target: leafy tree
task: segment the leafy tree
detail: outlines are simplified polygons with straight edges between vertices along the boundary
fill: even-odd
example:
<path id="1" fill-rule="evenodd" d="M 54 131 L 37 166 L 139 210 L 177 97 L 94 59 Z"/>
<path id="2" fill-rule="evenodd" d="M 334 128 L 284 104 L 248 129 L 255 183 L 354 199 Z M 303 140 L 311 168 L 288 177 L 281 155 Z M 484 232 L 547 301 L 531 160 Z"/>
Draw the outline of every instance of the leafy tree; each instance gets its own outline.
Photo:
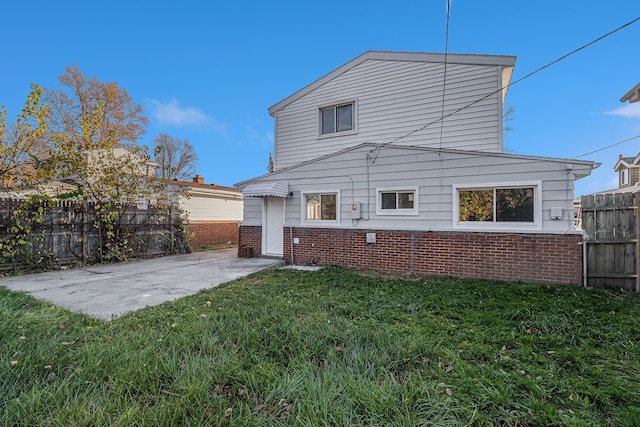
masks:
<path id="1" fill-rule="evenodd" d="M 51 107 L 51 117 L 49 123 L 49 137 L 58 144 L 66 144 L 78 151 L 97 149 L 105 149 L 135 144 L 144 133 L 148 120 L 142 113 L 142 106 L 134 103 L 125 89 L 119 87 L 116 82 L 104 83 L 95 78 L 86 78 L 77 66 L 66 67 L 66 73 L 59 76 L 59 80 L 65 89 L 50 89 L 45 91 L 44 99 Z"/>
<path id="2" fill-rule="evenodd" d="M 57 178 L 75 184 L 87 200 L 103 203 L 139 204 L 141 200 L 157 198 L 163 189 L 158 181 L 144 178 L 145 175 L 155 175 L 149 164 L 149 156 L 145 147 L 138 146 L 136 142 L 144 134 L 148 119 L 142 115 L 142 107 L 134 103 L 126 90 L 113 83 L 104 83 L 95 78 L 86 78 L 77 66 L 66 67 L 66 73 L 58 77 L 63 88 L 45 90 L 44 98 L 52 110 L 46 135 L 52 150 L 49 164 Z"/>
<path id="3" fill-rule="evenodd" d="M 78 189 L 68 196 L 82 196 L 83 201 L 92 202 L 98 219 L 95 225 L 102 237 L 102 259 L 126 259 L 132 250 L 131 245 L 137 231 L 145 225 L 137 222 L 135 208 L 153 206 L 162 209 L 175 203 L 177 199 L 176 189 L 170 188 L 162 181 L 157 179 L 146 148 L 135 144 L 144 133 L 148 119 L 142 115 L 142 107 L 134 103 L 126 91 L 114 83 L 104 83 L 94 78 L 86 78 L 76 66 L 68 67 L 60 80 L 65 89 L 45 90 L 45 98 L 50 105 L 52 114 L 47 133 L 52 149 L 49 165 L 56 178 L 75 185 Z"/>
<path id="4" fill-rule="evenodd" d="M 154 140 L 154 149 L 153 147 L 154 160 L 158 165 L 157 173 L 160 178 L 169 179 L 187 180 L 195 174 L 195 167 L 198 161 L 198 157 L 192 144 L 186 139 L 181 139 L 172 137 L 164 133 L 160 133 Z"/>
<path id="5" fill-rule="evenodd" d="M 47 120 L 50 114 L 50 108 L 41 102 L 42 90 L 38 85 L 31 85 L 32 90 L 28 97 L 24 107 L 14 123 L 6 123 L 6 111 L 5 107 L 0 107 L 0 187 L 9 188 L 14 188 L 33 185 L 43 178 L 42 169 L 38 168 L 39 163 L 48 156 L 48 150 L 43 138 L 47 128 Z"/>
<path id="6" fill-rule="evenodd" d="M 493 221 L 493 206 L 494 204 L 493 199 L 494 195 L 493 190 L 461 190 L 459 193 L 459 221 Z"/>

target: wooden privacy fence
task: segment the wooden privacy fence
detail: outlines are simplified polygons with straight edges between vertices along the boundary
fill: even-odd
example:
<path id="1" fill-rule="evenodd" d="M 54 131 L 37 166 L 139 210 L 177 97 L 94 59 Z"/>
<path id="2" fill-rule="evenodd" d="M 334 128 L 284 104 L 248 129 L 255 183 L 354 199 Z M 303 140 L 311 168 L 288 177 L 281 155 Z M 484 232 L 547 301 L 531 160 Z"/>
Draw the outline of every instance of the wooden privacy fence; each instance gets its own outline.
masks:
<path id="1" fill-rule="evenodd" d="M 26 204 L 24 200 L 0 199 L 0 270 L 41 269 L 73 264 L 91 264 L 106 261 L 162 255 L 172 253 L 184 253 L 190 249 L 183 229 L 179 211 L 176 207 L 160 208 L 151 206 L 143 209 L 132 206 L 118 206 L 106 211 L 92 202 L 62 201 L 53 202 L 43 201 Z M 104 216 L 113 213 L 110 224 L 104 221 Z"/>
<path id="2" fill-rule="evenodd" d="M 638 271 L 640 254 L 638 236 L 639 225 L 638 207 L 640 202 L 638 193 L 630 192 L 626 193 L 588 195 L 581 198 L 581 213 L 582 227 L 584 231 L 585 257 L 585 284 L 589 286 L 600 286 L 625 289 L 640 292 L 640 283 Z"/>

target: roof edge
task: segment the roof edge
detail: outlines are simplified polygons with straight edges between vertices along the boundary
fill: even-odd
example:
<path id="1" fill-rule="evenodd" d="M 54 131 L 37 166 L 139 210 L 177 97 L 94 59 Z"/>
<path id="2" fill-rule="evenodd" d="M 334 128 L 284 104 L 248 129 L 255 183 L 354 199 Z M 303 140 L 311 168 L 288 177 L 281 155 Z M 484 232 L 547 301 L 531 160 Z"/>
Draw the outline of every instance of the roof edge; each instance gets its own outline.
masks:
<path id="1" fill-rule="evenodd" d="M 632 103 L 640 101 L 640 83 L 638 83 L 621 98 L 620 99 L 621 102 L 625 102 L 628 101 Z"/>
<path id="2" fill-rule="evenodd" d="M 583 160 L 568 158 L 560 158 L 507 153 L 500 153 L 477 151 L 468 150 L 448 149 L 407 145 L 396 145 L 380 143 L 372 143 L 367 142 L 325 155 L 281 169 L 236 183 L 235 187 L 242 187 L 248 185 L 253 182 L 258 181 L 264 178 L 274 176 L 302 166 L 366 147 L 370 147 L 372 151 L 389 147 L 401 149 L 432 152 L 443 153 L 462 154 L 480 156 L 499 157 L 516 158 L 526 160 L 536 160 L 560 163 L 567 163 L 589 167 L 593 170 L 601 166 L 601 163 L 589 160 Z"/>

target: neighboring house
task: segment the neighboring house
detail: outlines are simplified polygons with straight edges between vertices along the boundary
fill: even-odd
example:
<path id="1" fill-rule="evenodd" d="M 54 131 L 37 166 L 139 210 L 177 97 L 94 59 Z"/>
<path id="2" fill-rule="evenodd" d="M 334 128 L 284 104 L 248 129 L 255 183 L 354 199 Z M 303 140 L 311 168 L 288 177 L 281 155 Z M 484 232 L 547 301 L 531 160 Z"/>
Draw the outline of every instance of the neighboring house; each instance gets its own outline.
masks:
<path id="1" fill-rule="evenodd" d="M 618 173 L 618 189 L 632 189 L 637 186 L 640 181 L 640 153 L 634 157 L 623 157 L 621 153 L 617 162 L 614 167 L 614 171 Z"/>
<path id="2" fill-rule="evenodd" d="M 368 51 L 268 109 L 275 122 L 275 172 L 236 184 L 244 195 L 244 218 L 240 228 L 239 253 L 279 257 L 293 264 L 337 265 L 431 276 L 448 276 L 548 283 L 581 283 L 582 263 L 581 234 L 575 231 L 573 220 L 573 181 L 589 174 L 598 165 L 594 162 L 508 154 L 503 152 L 503 105 L 515 62 L 512 56 L 405 53 Z"/>
<path id="3" fill-rule="evenodd" d="M 89 150 L 83 153 L 86 168 L 80 176 L 76 173 L 62 172 L 63 166 L 59 166 L 55 174 L 46 181 L 37 183 L 30 183 L 26 185 L 9 181 L 5 183 L 4 187 L 0 187 L 0 197 L 21 199 L 33 195 L 41 195 L 55 197 L 72 193 L 80 188 L 84 190 L 89 185 L 97 189 L 101 187 L 101 183 L 115 171 L 121 173 L 144 178 L 155 177 L 157 164 L 142 157 L 124 148 L 114 148 L 110 150 Z M 137 204 L 145 204 L 149 201 L 140 200 Z M 45 164 L 50 159 L 42 159 Z M 86 193 L 84 198 L 90 198 Z"/>
<path id="4" fill-rule="evenodd" d="M 640 190 L 640 153 L 634 157 L 624 157 L 621 153 L 613 169 L 618 175 L 618 187 L 616 188 L 597 192 L 592 194 L 609 194 L 633 192 Z M 626 102 L 632 103 L 640 101 L 640 83 L 626 93 L 619 101 Z M 574 198 L 574 208 L 576 228 L 582 229 L 582 217 L 581 197 Z"/>
<path id="5" fill-rule="evenodd" d="M 618 173 L 619 177 L 619 183 L 618 188 L 620 189 L 637 186 L 640 181 L 640 153 L 634 157 L 623 157 L 621 154 L 618 161 L 614 167 L 614 171 Z M 639 83 L 625 94 L 620 100 L 622 102 L 627 102 L 632 103 L 640 101 L 640 83 Z"/>
<path id="6" fill-rule="evenodd" d="M 172 184 L 178 184 L 182 189 L 179 199 L 179 206 L 188 216 L 188 228 L 191 233 L 191 247 L 197 247 L 226 244 L 236 244 L 238 240 L 238 225 L 242 221 L 243 203 L 243 196 L 236 188 L 226 187 L 213 184 L 205 184 L 203 179 L 200 175 L 196 175 L 192 182 L 178 181 L 171 181 Z"/>
<path id="7" fill-rule="evenodd" d="M 614 189 L 599 192 L 597 194 L 630 192 L 634 192 L 640 189 L 640 152 L 634 157 L 626 157 L 620 154 L 618 160 L 614 166 L 614 170 L 618 175 L 618 187 Z M 640 83 L 639 83 L 626 93 L 620 100 L 622 102 L 627 102 L 632 103 L 640 101 Z"/>

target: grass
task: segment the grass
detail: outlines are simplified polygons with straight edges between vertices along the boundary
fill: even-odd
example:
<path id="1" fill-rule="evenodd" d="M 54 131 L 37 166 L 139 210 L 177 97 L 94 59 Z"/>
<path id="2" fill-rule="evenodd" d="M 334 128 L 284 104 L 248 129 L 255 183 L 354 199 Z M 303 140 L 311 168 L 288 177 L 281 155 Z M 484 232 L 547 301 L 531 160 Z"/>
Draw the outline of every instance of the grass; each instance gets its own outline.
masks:
<path id="1" fill-rule="evenodd" d="M 215 425 L 256 426 L 427 426 L 491 425 L 500 426 L 640 426 L 640 296 L 616 291 L 447 279 L 396 280 L 365 276 L 341 269 L 325 269 L 318 272 L 279 270 L 253 275 L 192 296 L 103 322 L 0 288 L 0 409 L 4 425 L 99 426 Z"/>

